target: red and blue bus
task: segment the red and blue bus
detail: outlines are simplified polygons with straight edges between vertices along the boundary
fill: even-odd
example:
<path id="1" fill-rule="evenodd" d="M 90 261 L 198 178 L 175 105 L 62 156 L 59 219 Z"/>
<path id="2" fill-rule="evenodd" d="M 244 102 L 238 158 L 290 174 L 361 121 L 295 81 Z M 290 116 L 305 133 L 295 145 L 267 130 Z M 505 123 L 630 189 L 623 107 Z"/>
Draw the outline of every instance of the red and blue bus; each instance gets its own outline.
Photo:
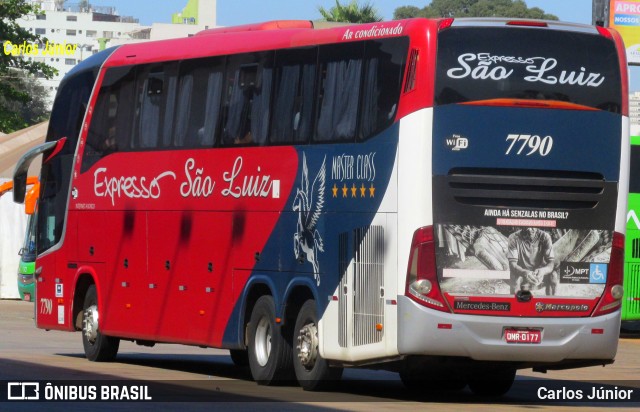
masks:
<path id="1" fill-rule="evenodd" d="M 614 30 L 566 23 L 516 20 L 410 20 L 321 28 L 308 21 L 284 21 L 204 31 L 190 38 L 118 46 L 85 59 L 66 76 L 58 91 L 45 144 L 25 155 L 15 171 L 16 186 L 20 186 L 31 157 L 44 153 L 37 220 L 37 327 L 81 332 L 86 357 L 95 362 L 115 359 L 121 339 L 146 345 L 165 342 L 229 349 L 235 363 L 248 362 L 254 380 L 265 385 L 294 376 L 305 389 L 317 389 L 339 378 L 344 367 L 375 364 L 398 370 L 404 383 L 415 388 L 469 389 L 478 394 L 502 394 L 512 386 L 517 369 L 547 370 L 611 364 L 618 342 L 629 155 L 627 77 L 623 43 Z"/>

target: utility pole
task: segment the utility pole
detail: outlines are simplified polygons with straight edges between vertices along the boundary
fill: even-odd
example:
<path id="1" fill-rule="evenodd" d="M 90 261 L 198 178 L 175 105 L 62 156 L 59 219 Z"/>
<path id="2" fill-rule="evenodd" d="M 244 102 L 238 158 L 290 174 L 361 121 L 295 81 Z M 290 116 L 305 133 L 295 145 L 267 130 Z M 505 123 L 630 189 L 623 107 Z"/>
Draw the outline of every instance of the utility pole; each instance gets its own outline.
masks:
<path id="1" fill-rule="evenodd" d="M 605 27 L 609 25 L 609 8 L 610 0 L 592 0 L 592 24 L 595 25 Z"/>

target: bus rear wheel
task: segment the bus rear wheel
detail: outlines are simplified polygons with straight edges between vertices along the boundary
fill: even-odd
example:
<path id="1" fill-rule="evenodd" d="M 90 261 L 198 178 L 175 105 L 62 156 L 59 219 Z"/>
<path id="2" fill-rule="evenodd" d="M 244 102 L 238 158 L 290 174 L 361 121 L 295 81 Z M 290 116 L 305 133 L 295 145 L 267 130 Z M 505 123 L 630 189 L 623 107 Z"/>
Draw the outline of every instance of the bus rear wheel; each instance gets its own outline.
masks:
<path id="1" fill-rule="evenodd" d="M 82 338 L 83 346 L 86 358 L 91 361 L 102 362 L 106 362 L 114 360 L 118 352 L 120 340 L 117 338 L 106 336 L 101 333 L 99 327 L 99 317 L 97 295 L 95 285 L 91 285 L 86 292 L 83 306 L 82 325 Z"/>
<path id="2" fill-rule="evenodd" d="M 314 300 L 307 300 L 301 308 L 296 321 L 294 331 L 294 351 L 293 360 L 296 377 L 301 387 L 305 390 L 313 391 L 326 389 L 341 379 L 343 368 L 330 367 L 327 361 L 321 357 L 319 350 L 318 327 L 318 318 L 316 312 L 316 304 Z"/>
<path id="3" fill-rule="evenodd" d="M 272 297 L 267 295 L 259 298 L 253 309 L 248 330 L 248 345 L 249 365 L 253 379 L 259 384 L 266 385 L 291 381 L 293 375 L 292 366 L 291 338 L 287 337 L 286 330 L 276 323 L 275 316 L 275 305 Z"/>

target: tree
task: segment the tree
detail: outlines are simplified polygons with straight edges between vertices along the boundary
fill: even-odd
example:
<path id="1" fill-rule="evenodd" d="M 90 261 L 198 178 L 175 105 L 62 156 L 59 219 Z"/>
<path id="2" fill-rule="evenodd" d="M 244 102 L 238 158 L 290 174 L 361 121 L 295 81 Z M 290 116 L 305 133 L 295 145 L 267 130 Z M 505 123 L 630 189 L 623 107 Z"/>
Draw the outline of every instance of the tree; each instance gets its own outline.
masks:
<path id="1" fill-rule="evenodd" d="M 32 100 L 30 93 L 33 89 L 24 85 L 34 83 L 33 77 L 26 82 L 17 80 L 23 73 L 50 79 L 56 74 L 56 70 L 43 62 L 25 58 L 25 46 L 31 46 L 46 43 L 47 39 L 33 33 L 21 27 L 16 21 L 23 16 L 39 14 L 39 6 L 29 3 L 25 0 L 0 0 L 0 41 L 3 47 L 0 57 L 0 130 L 6 133 L 25 126 L 23 114 L 18 108 L 20 104 L 28 106 Z"/>
<path id="2" fill-rule="evenodd" d="M 395 9 L 393 17 L 395 19 L 403 19 L 415 17 L 423 17 L 421 13 L 421 9 L 415 6 L 402 6 Z"/>
<path id="3" fill-rule="evenodd" d="M 411 6 L 404 6 L 396 8 L 394 12 L 394 19 L 399 19 L 413 17 L 426 17 L 430 18 L 443 17 L 503 17 L 558 20 L 557 16 L 546 13 L 542 9 L 535 7 L 529 8 L 523 0 L 433 0 L 430 4 L 421 9 Z"/>
<path id="4" fill-rule="evenodd" d="M 369 3 L 365 3 L 364 5 L 360 5 L 357 0 L 353 0 L 348 4 L 344 5 L 340 4 L 339 0 L 336 0 L 336 6 L 332 7 L 328 10 L 323 7 L 319 7 L 319 11 L 325 21 L 334 22 L 365 23 L 382 21 L 382 17 L 378 15 L 377 10 Z"/>
<path id="5" fill-rule="evenodd" d="M 24 100 L 18 99 L 8 99 L 4 96 L 0 95 L 0 130 L 7 133 L 27 127 L 34 124 L 39 123 L 48 119 L 50 113 L 48 99 L 48 94 L 44 86 L 41 85 L 35 77 L 26 73 L 25 71 L 16 69 L 10 69 L 7 76 L 0 77 L 0 87 L 2 87 L 7 83 L 11 83 L 11 86 L 23 92 L 29 98 Z"/>
<path id="6" fill-rule="evenodd" d="M 424 17 L 471 17 L 470 10 L 473 4 L 479 0 L 433 0 L 431 4 L 422 9 L 425 13 Z"/>

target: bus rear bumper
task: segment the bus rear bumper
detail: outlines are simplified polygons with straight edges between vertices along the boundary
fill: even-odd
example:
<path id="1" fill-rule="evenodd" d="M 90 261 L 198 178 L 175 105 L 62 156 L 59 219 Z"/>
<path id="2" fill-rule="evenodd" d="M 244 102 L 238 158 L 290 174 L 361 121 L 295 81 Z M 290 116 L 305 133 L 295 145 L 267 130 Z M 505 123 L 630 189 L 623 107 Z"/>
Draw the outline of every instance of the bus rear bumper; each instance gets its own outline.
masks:
<path id="1" fill-rule="evenodd" d="M 535 363 L 540 362 L 558 362 L 574 359 L 592 359 L 609 360 L 614 359 L 617 349 L 620 327 L 620 312 L 597 317 L 563 318 L 529 318 L 477 316 L 445 313 L 423 307 L 406 296 L 398 296 L 398 350 L 401 355 L 422 355 L 466 357 L 474 360 L 489 361 L 507 361 Z M 502 335 L 505 328 L 542 328 L 542 339 L 540 343 L 532 344 L 519 344 L 507 343 Z"/>

